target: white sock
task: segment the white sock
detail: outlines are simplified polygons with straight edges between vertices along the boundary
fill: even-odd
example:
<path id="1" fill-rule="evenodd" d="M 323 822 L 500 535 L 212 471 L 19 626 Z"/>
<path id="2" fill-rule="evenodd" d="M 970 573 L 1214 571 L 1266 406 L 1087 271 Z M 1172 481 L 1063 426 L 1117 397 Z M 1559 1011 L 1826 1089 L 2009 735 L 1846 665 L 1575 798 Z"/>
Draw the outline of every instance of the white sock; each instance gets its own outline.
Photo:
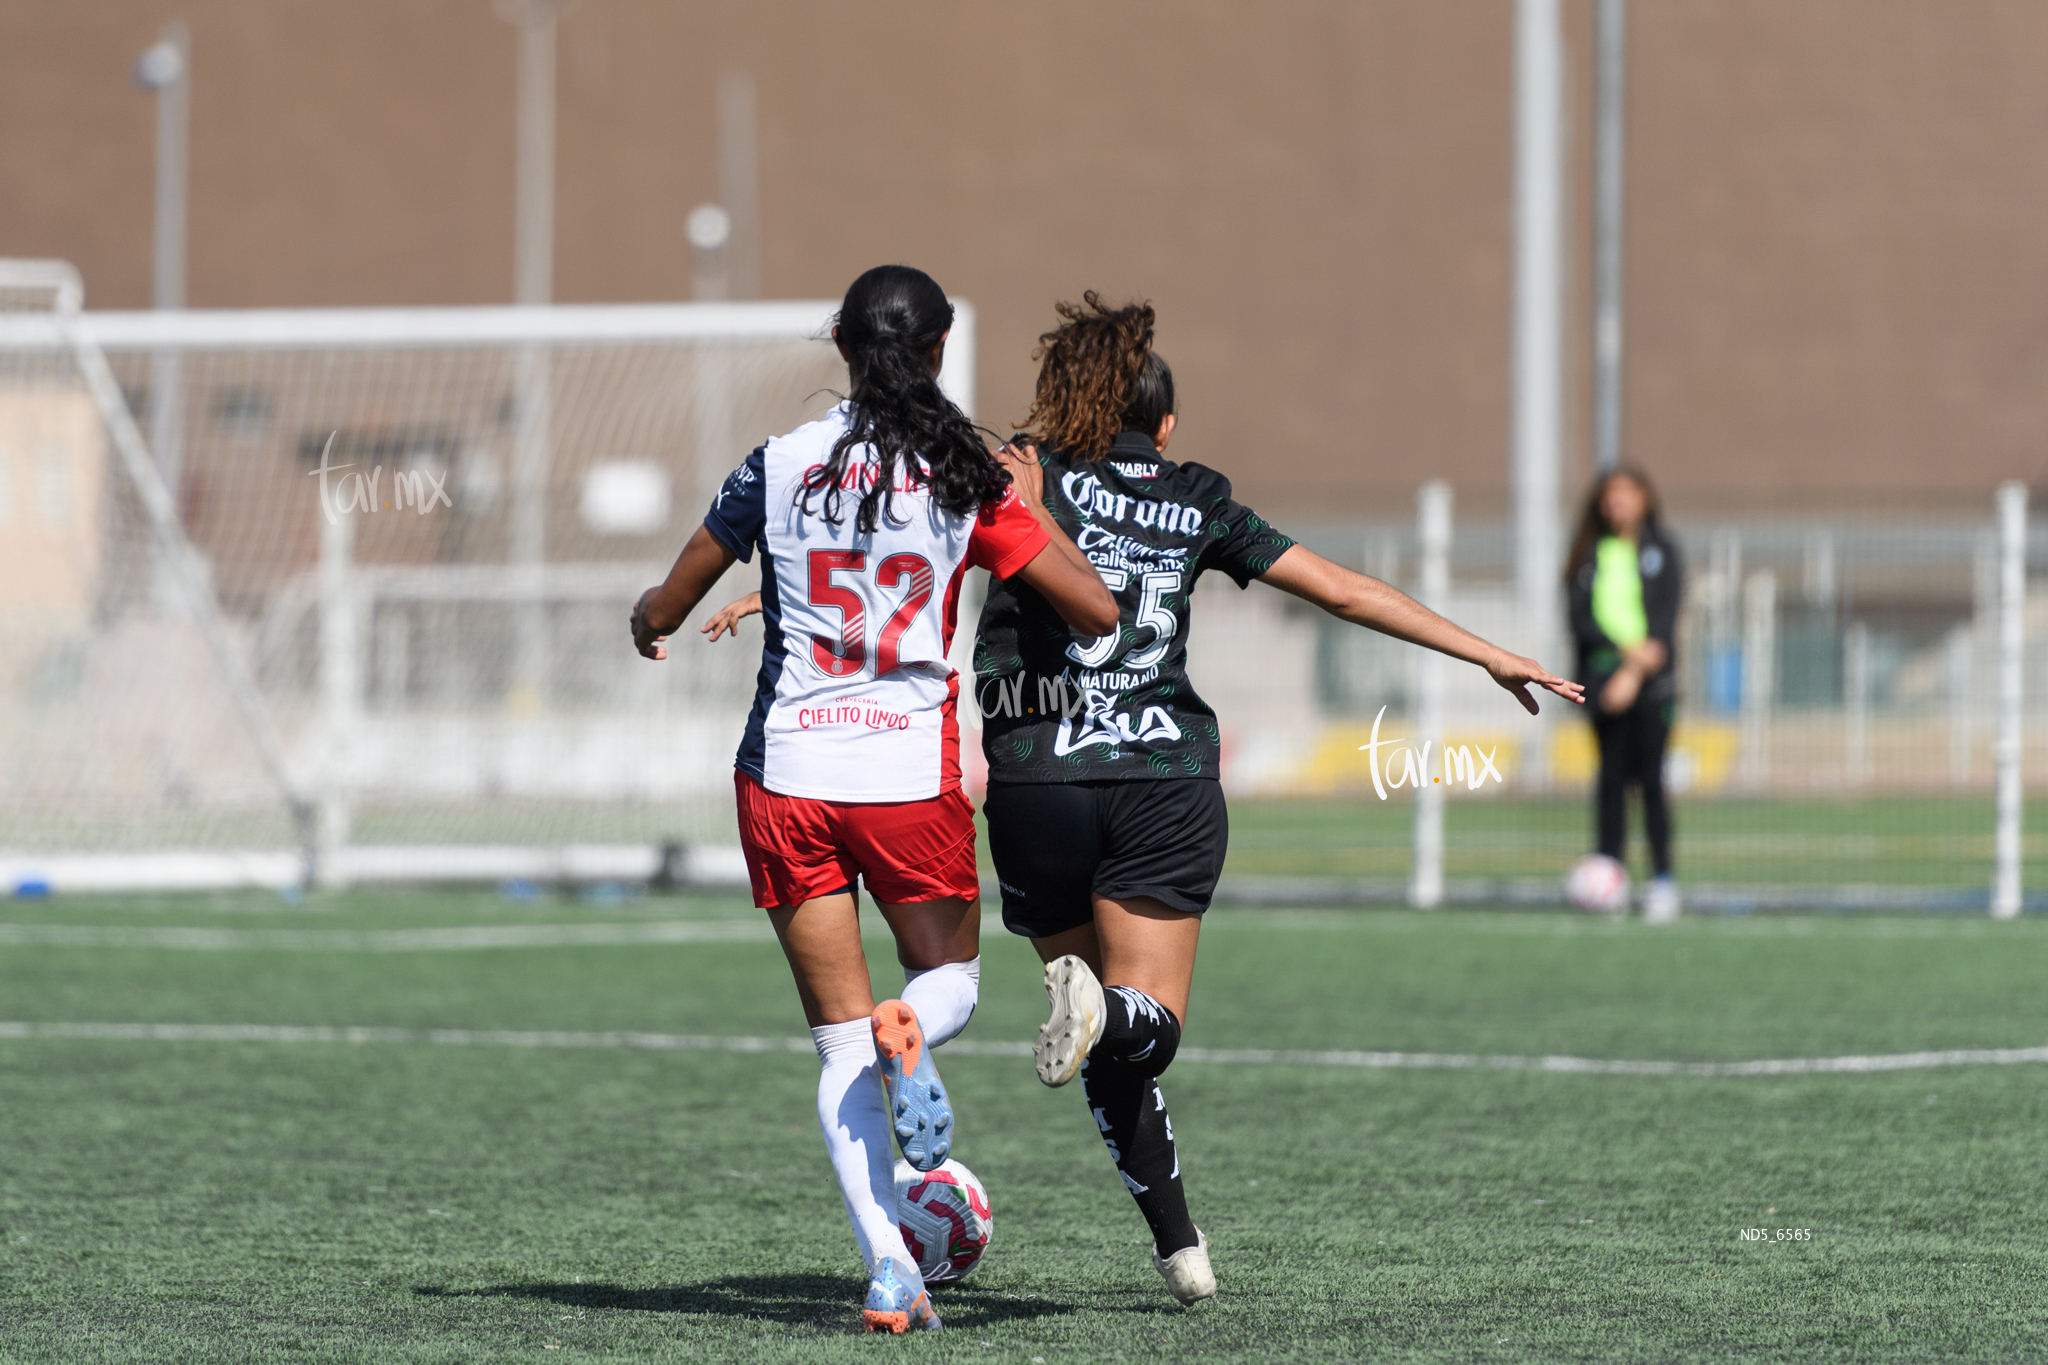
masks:
<path id="1" fill-rule="evenodd" d="M 885 1257 L 897 1261 L 900 1279 L 921 1289 L 921 1275 L 903 1240 L 895 1215 L 893 1142 L 869 1018 L 812 1028 L 811 1032 L 822 1064 L 818 1093 L 818 1111 L 827 1151 L 840 1185 L 850 1223 L 871 1277 Z"/>
<path id="2" fill-rule="evenodd" d="M 915 1011 L 928 1045 L 935 1049 L 959 1034 L 970 1020 L 978 1001 L 979 956 L 971 960 L 924 970 L 905 969 L 906 985 L 901 998 Z"/>

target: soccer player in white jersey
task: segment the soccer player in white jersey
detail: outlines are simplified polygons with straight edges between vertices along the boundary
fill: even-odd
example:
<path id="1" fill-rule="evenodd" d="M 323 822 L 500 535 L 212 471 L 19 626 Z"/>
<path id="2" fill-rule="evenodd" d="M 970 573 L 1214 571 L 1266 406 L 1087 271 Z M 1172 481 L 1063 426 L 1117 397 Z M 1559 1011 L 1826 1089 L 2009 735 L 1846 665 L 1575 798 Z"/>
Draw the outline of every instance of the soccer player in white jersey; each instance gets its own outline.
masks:
<path id="1" fill-rule="evenodd" d="M 849 288 L 831 333 L 849 367 L 849 397 L 826 417 L 765 443 L 733 472 L 663 584 L 644 593 L 631 616 L 635 644 L 645 657 L 666 658 L 664 642 L 732 563 L 761 553 L 765 640 L 757 693 L 735 765 L 740 831 L 757 905 L 767 910 L 786 954 L 821 1059 L 818 1116 L 870 1279 L 862 1316 L 870 1331 L 941 1325 L 895 1219 L 892 1131 L 911 1165 L 929 1171 L 951 1150 L 953 1113 L 930 1053 L 965 1027 L 979 993 L 979 903 L 972 807 L 960 789 L 956 671 L 947 663 L 961 579 L 970 563 L 1031 585 L 1077 631 L 1112 630 L 1118 610 L 1098 574 L 1035 498 L 1017 494 L 1007 465 L 936 383 L 954 310 L 932 278 L 904 265 L 868 270 Z M 875 1004 L 859 932 L 855 879 L 865 884 L 894 934 L 907 982 L 901 998 Z"/>

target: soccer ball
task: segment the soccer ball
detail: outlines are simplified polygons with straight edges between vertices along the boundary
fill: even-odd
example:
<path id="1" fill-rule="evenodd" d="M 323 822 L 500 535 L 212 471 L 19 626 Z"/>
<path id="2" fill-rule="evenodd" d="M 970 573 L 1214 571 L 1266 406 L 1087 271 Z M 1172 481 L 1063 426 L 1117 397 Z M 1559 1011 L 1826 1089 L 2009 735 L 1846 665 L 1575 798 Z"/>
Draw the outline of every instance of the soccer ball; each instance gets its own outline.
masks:
<path id="1" fill-rule="evenodd" d="M 1617 915 L 1625 912 L 1629 904 L 1630 878 L 1624 866 L 1617 860 L 1602 854 L 1590 854 L 1578 860 L 1569 871 L 1565 885 L 1566 898 L 1574 908 L 1587 913 Z"/>
<path id="2" fill-rule="evenodd" d="M 993 1218 L 985 1189 L 977 1177 L 959 1161 L 949 1159 L 930 1172 L 919 1172 L 901 1159 L 894 1165 L 897 1216 L 901 1233 L 927 1284 L 940 1284 L 965 1278 L 984 1254 L 992 1236 Z"/>

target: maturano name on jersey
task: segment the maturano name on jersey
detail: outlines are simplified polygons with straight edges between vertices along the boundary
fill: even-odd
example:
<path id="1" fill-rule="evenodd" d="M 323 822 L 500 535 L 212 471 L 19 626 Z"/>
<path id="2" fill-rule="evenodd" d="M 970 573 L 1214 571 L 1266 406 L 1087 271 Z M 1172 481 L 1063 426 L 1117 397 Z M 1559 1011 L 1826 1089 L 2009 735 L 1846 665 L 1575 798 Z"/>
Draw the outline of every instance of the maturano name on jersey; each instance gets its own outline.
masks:
<path id="1" fill-rule="evenodd" d="M 1166 461 L 1142 433 L 1124 432 L 1103 459 L 1084 463 L 1051 448 L 1041 450 L 1047 509 L 1099 571 L 1119 603 L 1121 619 L 1116 633 L 1093 639 L 1075 635 L 1041 594 L 1019 581 L 993 580 L 978 632 L 975 682 L 991 782 L 1044 782 L 1220 776 L 1220 737 L 1213 712 L 1190 685 L 1185 668 L 1187 627 L 1193 586 L 1203 572 L 1218 568 L 1244 588 L 1295 543 L 1232 498 L 1229 479 L 1205 466 Z"/>

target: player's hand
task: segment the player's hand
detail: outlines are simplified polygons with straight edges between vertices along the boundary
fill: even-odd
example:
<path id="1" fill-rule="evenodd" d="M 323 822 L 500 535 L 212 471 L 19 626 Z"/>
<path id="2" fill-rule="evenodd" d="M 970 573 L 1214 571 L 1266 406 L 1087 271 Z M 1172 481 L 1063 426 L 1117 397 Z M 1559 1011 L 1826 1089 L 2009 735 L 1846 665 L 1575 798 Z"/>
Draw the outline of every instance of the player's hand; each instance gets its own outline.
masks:
<path id="1" fill-rule="evenodd" d="M 762 609 L 761 593 L 755 592 L 735 600 L 719 610 L 700 627 L 700 632 L 707 636 L 709 641 L 716 641 L 723 634 L 736 637 L 738 623 L 744 618 L 759 613 Z"/>
<path id="2" fill-rule="evenodd" d="M 1643 678 L 1654 676 L 1663 666 L 1668 656 L 1664 644 L 1654 638 L 1647 638 L 1623 652 L 1625 661 L 1639 672 Z"/>
<path id="3" fill-rule="evenodd" d="M 631 614 L 630 624 L 636 649 L 644 657 L 655 660 L 664 660 L 668 657 L 664 644 L 667 635 L 657 635 L 647 620 L 647 612 L 650 600 L 659 589 L 650 587 L 638 600 Z"/>
<path id="4" fill-rule="evenodd" d="M 1039 462 L 1036 447 L 1028 444 L 1020 446 L 1006 444 L 996 452 L 996 459 L 1010 472 L 1017 495 L 1034 514 L 1043 508 L 1043 469 Z"/>
<path id="5" fill-rule="evenodd" d="M 1584 704 L 1583 685 L 1549 673 L 1535 660 L 1499 651 L 1487 665 L 1487 670 L 1494 681 L 1515 696 L 1530 714 L 1539 714 L 1539 705 L 1529 690 L 1532 684 L 1576 704 Z"/>
<path id="6" fill-rule="evenodd" d="M 1601 691 L 1598 704 L 1602 711 L 1609 714 L 1618 714 L 1628 711 L 1639 695 L 1642 679 L 1641 673 L 1633 666 L 1625 666 L 1612 675 Z"/>

